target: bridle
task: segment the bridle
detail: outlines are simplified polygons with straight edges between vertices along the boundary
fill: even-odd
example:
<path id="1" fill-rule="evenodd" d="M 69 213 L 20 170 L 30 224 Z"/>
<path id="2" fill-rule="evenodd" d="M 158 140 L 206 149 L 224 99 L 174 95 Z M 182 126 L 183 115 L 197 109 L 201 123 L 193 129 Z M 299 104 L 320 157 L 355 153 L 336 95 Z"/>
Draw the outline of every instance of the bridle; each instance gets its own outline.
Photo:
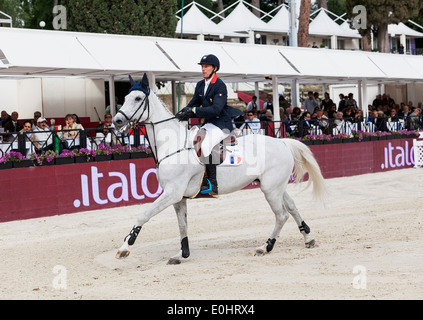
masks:
<path id="1" fill-rule="evenodd" d="M 155 122 L 148 121 L 150 122 L 144 121 L 144 125 L 151 125 L 153 130 L 154 146 L 155 152 L 153 152 L 153 156 L 157 169 L 163 160 L 180 152 L 186 150 L 190 150 L 194 148 L 186 147 L 187 143 L 188 133 L 187 133 L 185 138 L 184 147 L 174 152 L 167 155 L 159 160 L 156 158 L 158 154 L 157 148 L 157 144 L 155 140 L 156 135 L 155 134 L 155 125 L 156 125 L 175 119 L 175 116 L 159 121 Z M 150 92 L 150 88 L 140 90 L 146 95 L 138 107 L 133 114 L 129 118 L 121 109 L 116 112 L 121 114 L 125 117 L 130 125 L 130 122 L 142 107 L 144 104 L 145 106 L 139 118 L 137 119 L 141 119 L 145 112 L 147 111 L 147 115 L 146 120 L 150 119 L 150 104 L 148 99 Z M 151 147 L 150 139 L 146 130 L 146 137 L 149 144 Z"/>

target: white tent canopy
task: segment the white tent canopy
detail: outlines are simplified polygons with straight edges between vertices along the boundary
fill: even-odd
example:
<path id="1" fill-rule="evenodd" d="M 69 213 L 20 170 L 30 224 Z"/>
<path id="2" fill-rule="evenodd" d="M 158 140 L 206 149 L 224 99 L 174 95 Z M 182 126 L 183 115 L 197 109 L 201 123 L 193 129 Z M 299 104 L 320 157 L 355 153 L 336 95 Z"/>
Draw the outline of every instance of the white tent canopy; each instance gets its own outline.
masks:
<path id="1" fill-rule="evenodd" d="M 411 38 L 423 38 L 423 33 L 417 31 L 411 28 L 404 24 L 405 23 L 400 22 L 399 24 L 392 24 L 388 25 L 388 34 L 392 35 L 394 34 L 398 36 L 399 35 L 404 35 Z"/>
<path id="2" fill-rule="evenodd" d="M 217 25 L 223 30 L 230 32 L 246 32 L 250 31 L 267 32 L 271 31 L 267 24 L 259 18 L 252 13 L 245 5 L 241 0 L 233 11 L 224 19 Z"/>
<path id="3" fill-rule="evenodd" d="M 190 7 L 187 12 L 183 15 L 182 19 L 178 17 L 179 18 L 176 29 L 176 33 L 180 35 L 182 27 L 182 34 L 201 35 L 228 36 L 233 37 L 246 37 L 246 35 L 238 34 L 234 32 L 226 32 L 220 29 L 220 27 L 205 15 L 199 8 L 195 1 L 193 1 L 183 9 L 186 9 L 189 5 Z"/>
<path id="4" fill-rule="evenodd" d="M 381 83 L 390 81 L 413 82 L 423 83 L 423 56 L 399 55 L 354 51 L 315 49 L 267 45 L 260 45 L 222 42 L 186 40 L 167 38 L 83 33 L 60 31 L 35 30 L 10 28 L 0 28 L 0 77 L 11 76 L 67 76 L 100 77 L 121 76 L 126 78 L 127 74 L 140 75 L 145 72 L 152 72 L 156 79 L 163 81 L 170 80 L 197 81 L 201 75 L 198 63 L 202 55 L 210 53 L 216 54 L 221 62 L 220 76 L 232 82 L 268 81 L 272 75 L 277 76 L 281 84 L 296 80 L 300 82 L 331 83 L 347 82 L 352 83 L 362 79 Z"/>
<path id="5" fill-rule="evenodd" d="M 351 32 L 344 27 L 342 27 L 328 16 L 328 15 L 324 9 L 318 9 L 320 11 L 309 25 L 309 35 L 328 36 L 332 36 L 334 35 L 338 37 L 353 38 L 361 38 L 360 34 Z"/>
<path id="6" fill-rule="evenodd" d="M 286 6 L 284 5 L 283 4 L 275 16 L 268 22 L 267 23 L 267 27 L 275 33 L 288 33 L 289 31 L 289 24 L 290 20 L 289 15 L 290 15 L 288 10 Z"/>

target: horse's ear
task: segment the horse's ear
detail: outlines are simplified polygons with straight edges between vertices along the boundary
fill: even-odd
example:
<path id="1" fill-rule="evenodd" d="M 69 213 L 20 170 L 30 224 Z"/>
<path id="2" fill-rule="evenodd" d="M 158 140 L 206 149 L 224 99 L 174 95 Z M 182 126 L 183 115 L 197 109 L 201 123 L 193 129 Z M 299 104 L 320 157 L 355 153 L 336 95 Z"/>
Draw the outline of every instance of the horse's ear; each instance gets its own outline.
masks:
<path id="1" fill-rule="evenodd" d="M 132 75 L 129 75 L 129 79 L 131 87 L 135 84 L 135 82 L 131 76 Z"/>
<path id="2" fill-rule="evenodd" d="M 150 87 L 149 86 L 149 83 L 148 78 L 146 74 L 145 72 L 141 81 L 142 86 L 146 88 Z"/>

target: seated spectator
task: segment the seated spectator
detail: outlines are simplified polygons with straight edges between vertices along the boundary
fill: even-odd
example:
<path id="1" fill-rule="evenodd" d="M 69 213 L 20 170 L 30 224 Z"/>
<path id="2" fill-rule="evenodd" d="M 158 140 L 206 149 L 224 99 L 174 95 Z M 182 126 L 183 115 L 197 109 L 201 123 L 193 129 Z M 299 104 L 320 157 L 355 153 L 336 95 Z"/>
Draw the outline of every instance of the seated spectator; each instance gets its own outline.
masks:
<path id="1" fill-rule="evenodd" d="M 75 123 L 77 124 L 81 124 L 80 120 L 77 114 L 72 114 L 72 116 L 74 120 Z"/>
<path id="2" fill-rule="evenodd" d="M 299 120 L 301 116 L 301 109 L 298 107 L 294 107 L 292 111 L 291 120 Z"/>
<path id="3" fill-rule="evenodd" d="M 112 121 L 113 116 L 109 113 L 106 113 L 104 117 L 104 123 L 100 123 L 97 127 L 96 133 L 103 133 L 104 137 L 105 136 L 110 132 L 109 128 L 114 128 L 114 125 Z"/>
<path id="4" fill-rule="evenodd" d="M 260 112 L 259 120 L 262 121 L 266 121 L 266 114 L 267 110 L 266 109 L 262 109 Z"/>
<path id="5" fill-rule="evenodd" d="M 245 123 L 240 127 L 241 130 L 246 129 L 251 129 L 252 132 L 256 134 L 260 133 L 261 126 L 260 121 L 256 116 L 256 113 L 253 111 L 251 111 L 247 113 L 247 119 L 245 119 Z"/>
<path id="6" fill-rule="evenodd" d="M 406 129 L 411 130 L 417 130 L 419 129 L 421 125 L 421 121 L 420 117 L 421 113 L 421 109 L 419 108 L 415 108 L 411 113 L 408 118 L 406 124 Z"/>
<path id="7" fill-rule="evenodd" d="M 1 110 L 0 126 L 0 127 L 4 127 L 4 126 L 11 118 L 11 116 L 6 112 L 8 111 L 3 110 L 2 112 Z"/>
<path id="8" fill-rule="evenodd" d="M 37 121 L 39 117 L 40 119 L 41 115 L 41 112 L 39 111 L 35 111 L 34 114 L 34 118 L 32 124 L 32 130 L 34 130 L 37 125 Z"/>
<path id="9" fill-rule="evenodd" d="M 390 113 L 388 119 L 389 122 L 398 122 L 399 118 L 397 113 L 395 109 L 394 108 L 390 110 Z"/>
<path id="10" fill-rule="evenodd" d="M 34 128 L 33 133 L 35 136 L 35 142 L 37 143 L 38 147 L 38 149 L 36 146 L 36 152 L 39 153 L 49 150 L 54 150 L 53 138 L 53 134 L 50 130 L 47 124 L 47 120 L 43 117 L 40 117 L 37 121 L 37 125 L 35 129 Z"/>
<path id="11" fill-rule="evenodd" d="M 303 137 L 311 134 L 311 125 L 310 120 L 311 122 L 311 116 L 310 112 L 306 111 L 305 111 L 299 120 L 298 127 L 298 129 L 299 137 Z"/>
<path id="12" fill-rule="evenodd" d="M 65 117 L 65 119 L 66 125 L 61 129 L 66 130 L 76 129 L 72 131 L 64 131 L 63 134 L 63 139 L 73 139 L 79 136 L 79 130 L 83 130 L 84 129 L 82 125 L 75 122 L 74 118 L 72 114 L 67 114 Z"/>
<path id="13" fill-rule="evenodd" d="M 314 122 L 317 127 L 322 130 L 323 133 L 327 133 L 326 131 L 329 127 L 329 122 L 328 118 L 324 115 L 323 114 L 323 110 L 318 110 L 317 113 L 316 117 L 314 118 Z"/>
<path id="14" fill-rule="evenodd" d="M 338 111 L 336 114 L 336 116 L 334 122 L 334 126 L 340 126 L 338 125 L 342 124 L 343 120 L 343 112 Z"/>
<path id="15" fill-rule="evenodd" d="M 18 122 L 18 112 L 14 111 L 11 115 L 11 119 L 4 125 L 4 131 L 12 133 L 12 132 L 16 133 L 20 131 L 23 127 L 23 125 L 22 124 Z M 12 135 L 8 135 L 4 136 L 4 138 L 5 141 L 12 142 Z"/>
<path id="16" fill-rule="evenodd" d="M 32 123 L 30 120 L 26 120 L 23 125 L 23 130 L 22 128 L 19 132 L 22 134 L 24 134 L 25 140 L 25 142 L 31 142 L 34 147 L 36 150 L 39 149 L 39 146 L 36 140 L 35 134 L 31 132 L 32 130 Z"/>

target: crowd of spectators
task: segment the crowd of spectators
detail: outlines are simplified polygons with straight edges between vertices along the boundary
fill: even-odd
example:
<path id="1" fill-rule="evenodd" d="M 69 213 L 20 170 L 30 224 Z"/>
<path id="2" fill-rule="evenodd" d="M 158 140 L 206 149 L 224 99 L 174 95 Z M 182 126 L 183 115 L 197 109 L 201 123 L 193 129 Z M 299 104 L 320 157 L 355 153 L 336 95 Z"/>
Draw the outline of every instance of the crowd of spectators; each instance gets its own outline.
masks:
<path id="1" fill-rule="evenodd" d="M 39 111 L 35 111 L 33 119 L 25 120 L 20 120 L 18 112 L 14 111 L 9 115 L 5 110 L 1 111 L 0 126 L 0 143 L 4 143 L 11 144 L 17 141 L 17 133 L 23 134 L 25 142 L 30 142 L 34 152 L 39 153 L 57 148 L 55 144 L 55 137 L 57 137 L 60 150 L 77 148 L 80 146 L 74 140 L 80 137 L 80 133 L 84 128 L 79 119 L 78 115 L 74 114 L 68 114 L 64 117 L 65 125 L 61 127 L 54 126 L 55 122 L 52 118 L 49 126 L 47 119 Z M 119 143 L 118 138 L 105 140 L 107 135 L 111 136 L 114 131 L 114 126 L 112 122 L 112 115 L 107 111 L 104 117 L 104 121 L 100 121 L 95 131 L 96 137 L 100 139 L 105 145 L 115 144 Z"/>
<path id="2" fill-rule="evenodd" d="M 289 135 L 300 137 L 310 134 L 317 128 L 319 132 L 328 134 L 333 131 L 332 129 L 344 124 L 362 123 L 364 127 L 370 125 L 373 131 L 389 131 L 402 129 L 411 130 L 416 130 L 422 127 L 422 102 L 418 102 L 417 106 L 414 106 L 412 100 L 407 103 L 402 102 L 398 105 L 389 93 L 383 94 L 378 94 L 371 105 L 368 105 L 368 116 L 364 118 L 363 112 L 360 108 L 352 92 L 347 95 L 339 94 L 339 101 L 336 105 L 327 91 L 321 100 L 318 93 L 309 91 L 306 98 L 303 102 L 303 108 L 298 107 L 292 108 L 282 95 L 279 99 L 280 116 L 285 132 Z M 272 96 L 268 95 L 267 100 L 261 108 L 257 102 L 257 97 L 254 96 L 252 102 L 247 105 L 246 111 L 243 119 L 239 119 L 235 122 L 235 126 L 240 129 L 250 128 L 254 133 L 259 132 L 258 122 L 260 121 L 262 130 L 265 124 L 262 122 L 272 121 L 274 108 Z M 401 121 L 401 125 L 396 124 Z"/>

